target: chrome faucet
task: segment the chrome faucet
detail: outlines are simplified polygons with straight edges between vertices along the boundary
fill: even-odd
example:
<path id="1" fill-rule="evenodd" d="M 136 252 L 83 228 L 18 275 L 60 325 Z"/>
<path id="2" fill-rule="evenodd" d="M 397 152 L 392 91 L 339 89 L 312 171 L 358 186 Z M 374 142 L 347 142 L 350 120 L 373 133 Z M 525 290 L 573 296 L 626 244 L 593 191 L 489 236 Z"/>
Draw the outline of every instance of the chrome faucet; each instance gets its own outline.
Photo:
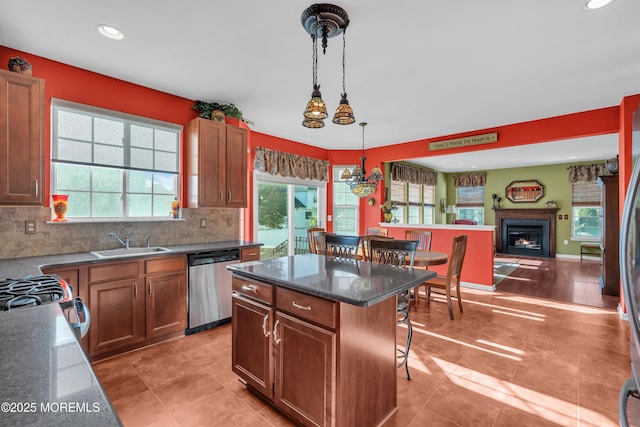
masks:
<path id="1" fill-rule="evenodd" d="M 147 236 L 146 239 L 146 247 L 149 248 L 150 246 L 151 240 L 151 236 Z"/>
<path id="2" fill-rule="evenodd" d="M 116 233 L 111 232 L 110 234 L 109 232 L 109 236 L 115 239 L 126 248 L 128 249 L 129 247 L 130 239 L 129 241 L 129 236 L 125 236 L 124 242 Z"/>

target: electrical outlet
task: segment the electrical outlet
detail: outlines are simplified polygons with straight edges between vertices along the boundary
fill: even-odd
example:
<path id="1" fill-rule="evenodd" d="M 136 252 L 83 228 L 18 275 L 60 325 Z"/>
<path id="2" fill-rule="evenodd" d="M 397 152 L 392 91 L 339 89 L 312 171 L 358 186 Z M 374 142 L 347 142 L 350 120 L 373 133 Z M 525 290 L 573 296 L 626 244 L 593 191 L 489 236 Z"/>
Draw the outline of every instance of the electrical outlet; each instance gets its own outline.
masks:
<path id="1" fill-rule="evenodd" d="M 35 234 L 36 232 L 36 225 L 35 221 L 31 220 L 25 220 L 25 234 Z"/>
<path id="2" fill-rule="evenodd" d="M 226 225 L 229 227 L 233 226 L 232 225 L 232 221 L 231 217 L 227 217 L 226 220 Z"/>
<path id="3" fill-rule="evenodd" d="M 564 245 L 568 245 L 568 240 L 565 239 L 564 241 Z"/>
<path id="4" fill-rule="evenodd" d="M 205 219 L 201 219 L 200 222 L 200 228 L 205 228 L 206 226 L 206 221 Z"/>

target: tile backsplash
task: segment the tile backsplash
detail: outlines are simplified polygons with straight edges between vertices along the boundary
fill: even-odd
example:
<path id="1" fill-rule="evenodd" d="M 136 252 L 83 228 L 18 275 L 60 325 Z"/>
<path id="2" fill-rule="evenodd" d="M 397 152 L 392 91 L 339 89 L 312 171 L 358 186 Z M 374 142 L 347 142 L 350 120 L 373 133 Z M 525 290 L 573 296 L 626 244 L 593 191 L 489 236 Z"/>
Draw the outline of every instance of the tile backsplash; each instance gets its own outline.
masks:
<path id="1" fill-rule="evenodd" d="M 116 233 L 121 237 L 130 236 L 131 246 L 145 246 L 147 236 L 151 237 L 151 246 L 161 246 L 232 240 L 237 240 L 239 236 L 239 210 L 228 208 L 203 208 L 182 210 L 182 220 L 155 222 L 69 223 L 55 224 L 47 223 L 51 218 L 51 209 L 43 207 L 0 207 L 0 259 L 7 259 L 24 257 L 87 252 L 97 250 L 103 250 L 121 247 L 117 241 L 109 236 L 110 231 Z M 25 224 L 26 220 L 36 221 L 36 234 L 25 234 Z M 205 221 L 205 228 L 200 227 L 202 219 Z"/>

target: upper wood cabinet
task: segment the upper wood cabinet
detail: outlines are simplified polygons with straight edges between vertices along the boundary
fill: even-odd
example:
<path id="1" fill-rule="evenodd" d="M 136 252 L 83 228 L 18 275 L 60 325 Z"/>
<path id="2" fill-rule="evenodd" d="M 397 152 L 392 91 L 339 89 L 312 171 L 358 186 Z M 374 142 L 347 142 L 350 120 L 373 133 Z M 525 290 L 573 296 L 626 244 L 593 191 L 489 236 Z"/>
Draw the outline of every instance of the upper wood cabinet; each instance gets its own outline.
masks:
<path id="1" fill-rule="evenodd" d="M 202 118 L 196 118 L 188 123 L 186 151 L 187 157 L 187 181 L 188 207 L 247 207 L 247 130 Z"/>
<path id="2" fill-rule="evenodd" d="M 0 167 L 3 171 L 0 175 L 0 205 L 43 205 L 42 191 L 43 163 L 43 151 L 45 88 L 44 80 L 13 72 L 0 70 Z"/>

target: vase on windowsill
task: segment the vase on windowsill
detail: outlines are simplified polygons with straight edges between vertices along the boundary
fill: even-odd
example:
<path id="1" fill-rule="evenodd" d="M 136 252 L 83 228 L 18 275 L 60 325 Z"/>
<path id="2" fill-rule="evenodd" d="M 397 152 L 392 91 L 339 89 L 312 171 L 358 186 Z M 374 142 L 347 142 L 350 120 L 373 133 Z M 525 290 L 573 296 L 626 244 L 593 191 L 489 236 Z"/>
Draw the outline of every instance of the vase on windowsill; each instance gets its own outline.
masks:
<path id="1" fill-rule="evenodd" d="M 389 212 L 385 212 L 387 213 L 383 213 L 384 220 L 386 223 L 390 223 L 392 221 L 393 217 L 393 213 Z"/>
<path id="2" fill-rule="evenodd" d="M 52 194 L 53 204 L 53 209 L 55 217 L 52 222 L 66 222 L 67 220 L 65 217 L 68 207 L 68 194 Z"/>

